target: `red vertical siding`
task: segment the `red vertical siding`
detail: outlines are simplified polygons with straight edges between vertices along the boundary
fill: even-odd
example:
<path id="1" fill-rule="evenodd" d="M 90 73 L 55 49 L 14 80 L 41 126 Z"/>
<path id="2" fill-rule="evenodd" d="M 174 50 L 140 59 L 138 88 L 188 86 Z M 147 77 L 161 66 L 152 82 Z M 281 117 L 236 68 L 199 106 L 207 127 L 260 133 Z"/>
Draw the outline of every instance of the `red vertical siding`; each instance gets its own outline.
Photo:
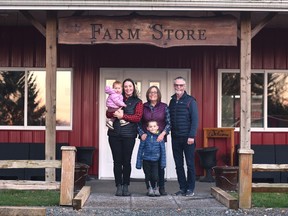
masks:
<path id="1" fill-rule="evenodd" d="M 262 138 L 263 134 L 261 133 L 252 133 L 251 141 L 251 145 L 256 144 L 262 143 Z"/>
<path id="2" fill-rule="evenodd" d="M 96 150 L 94 156 L 94 164 L 90 171 L 94 174 L 98 174 L 98 165 L 99 145 L 98 141 L 99 133 L 99 68 L 103 67 L 168 68 L 191 68 L 191 93 L 197 100 L 200 120 L 197 141 L 197 148 L 203 147 L 203 127 L 217 127 L 217 109 L 218 69 L 239 69 L 239 47 L 178 47 L 163 49 L 145 45 L 100 45 L 86 46 L 74 45 L 58 45 L 58 67 L 73 68 L 73 126 L 72 131 L 57 131 L 57 143 L 68 143 L 74 146 L 94 146 Z M 27 29 L 23 32 L 23 27 L 2 27 L 0 29 L 0 67 L 16 67 L 20 66 L 31 67 L 45 67 L 45 38 L 34 29 Z M 287 69 L 288 49 L 287 40 L 288 32 L 283 29 L 263 31 L 252 40 L 252 69 Z M 0 130 L 0 142 L 24 142 L 45 143 L 45 131 L 22 131 Z M 253 132 L 251 138 L 251 144 L 288 144 L 288 135 L 284 132 L 271 132 L 267 133 Z M 208 145 L 218 147 L 217 159 L 219 164 L 224 164 L 223 158 L 230 152 L 230 143 L 226 139 L 210 140 Z M 239 132 L 235 132 L 235 144 L 239 144 Z M 278 35 L 274 43 L 270 43 L 272 35 Z M 202 173 L 197 160 L 197 175 Z"/>
<path id="3" fill-rule="evenodd" d="M 21 134 L 21 142 L 28 143 L 32 143 L 33 141 L 33 132 L 31 131 L 23 131 Z"/>
<path id="4" fill-rule="evenodd" d="M 9 132 L 7 131 L 0 131 L 0 142 L 5 142 L 3 143 L 9 142 L 9 137 L 8 139 L 9 135 Z"/>
<path id="5" fill-rule="evenodd" d="M 22 135 L 21 131 L 10 131 L 9 134 L 9 142 L 13 142 L 20 143 L 21 141 L 21 133 Z"/>
<path id="6" fill-rule="evenodd" d="M 265 145 L 267 144 L 268 145 L 274 144 L 274 135 L 273 137 L 274 133 L 270 132 L 266 132 L 268 133 L 263 133 L 262 137 L 263 136 L 262 144 Z"/>
<path id="7" fill-rule="evenodd" d="M 45 131 L 33 131 L 33 136 L 32 134 L 33 138 L 33 142 L 38 143 L 45 143 Z M 57 141 L 58 143 L 58 140 Z"/>
<path id="8" fill-rule="evenodd" d="M 283 145 L 287 144 L 287 133 L 283 132 L 284 133 L 276 133 L 274 137 L 274 143 L 277 144 L 283 144 L 281 145 L 285 144 Z"/>

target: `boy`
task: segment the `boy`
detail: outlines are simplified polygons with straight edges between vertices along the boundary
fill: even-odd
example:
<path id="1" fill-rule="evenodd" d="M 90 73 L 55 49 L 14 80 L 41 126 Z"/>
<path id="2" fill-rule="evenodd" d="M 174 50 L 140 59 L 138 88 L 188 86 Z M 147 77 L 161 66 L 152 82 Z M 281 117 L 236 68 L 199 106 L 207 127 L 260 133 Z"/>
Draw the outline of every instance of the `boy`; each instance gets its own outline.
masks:
<path id="1" fill-rule="evenodd" d="M 145 181 L 148 189 L 147 196 L 160 196 L 158 184 L 158 164 L 160 159 L 161 168 L 166 168 L 166 154 L 164 141 L 157 142 L 157 138 L 159 134 L 159 127 L 156 121 L 149 121 L 147 127 L 147 137 L 144 142 L 141 139 L 138 151 L 136 166 L 137 169 L 141 169 L 143 162 L 143 168 L 145 175 Z"/>
<path id="2" fill-rule="evenodd" d="M 127 105 L 123 102 L 122 87 L 122 83 L 119 81 L 115 81 L 112 86 L 112 89 L 110 86 L 106 86 L 105 89 L 105 93 L 107 93 L 109 95 L 106 101 L 106 105 L 108 109 L 108 112 L 114 112 L 120 108 L 122 107 L 126 107 Z M 113 127 L 113 123 L 115 119 L 116 118 L 107 118 L 106 122 L 106 126 L 110 128 L 110 129 L 114 129 Z M 124 120 L 120 120 L 121 127 L 130 123 Z"/>

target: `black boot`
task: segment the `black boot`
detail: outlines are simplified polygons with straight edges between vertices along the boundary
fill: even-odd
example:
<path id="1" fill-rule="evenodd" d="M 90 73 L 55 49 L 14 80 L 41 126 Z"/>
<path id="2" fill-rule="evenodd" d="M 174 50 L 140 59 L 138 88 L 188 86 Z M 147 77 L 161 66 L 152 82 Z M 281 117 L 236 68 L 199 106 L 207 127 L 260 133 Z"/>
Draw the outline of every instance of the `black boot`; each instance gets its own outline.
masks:
<path id="1" fill-rule="evenodd" d="M 121 185 L 117 185 L 117 189 L 115 195 L 118 196 L 122 196 L 122 186 Z"/>
<path id="2" fill-rule="evenodd" d="M 131 194 L 128 189 L 128 185 L 123 185 L 122 195 L 125 196 L 130 196 Z"/>

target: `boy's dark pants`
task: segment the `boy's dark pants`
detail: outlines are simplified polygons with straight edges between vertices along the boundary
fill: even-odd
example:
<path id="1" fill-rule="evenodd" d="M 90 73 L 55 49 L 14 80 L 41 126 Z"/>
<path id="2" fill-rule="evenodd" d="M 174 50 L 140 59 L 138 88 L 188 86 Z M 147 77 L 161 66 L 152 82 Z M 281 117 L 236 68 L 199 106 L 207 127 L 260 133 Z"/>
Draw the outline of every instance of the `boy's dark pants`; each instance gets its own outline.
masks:
<path id="1" fill-rule="evenodd" d="M 159 178 L 158 175 L 158 161 L 151 161 L 143 160 L 143 168 L 145 175 L 145 181 L 147 189 L 149 188 L 149 180 L 153 189 L 155 186 L 156 182 L 158 187 L 159 186 L 158 183 Z"/>

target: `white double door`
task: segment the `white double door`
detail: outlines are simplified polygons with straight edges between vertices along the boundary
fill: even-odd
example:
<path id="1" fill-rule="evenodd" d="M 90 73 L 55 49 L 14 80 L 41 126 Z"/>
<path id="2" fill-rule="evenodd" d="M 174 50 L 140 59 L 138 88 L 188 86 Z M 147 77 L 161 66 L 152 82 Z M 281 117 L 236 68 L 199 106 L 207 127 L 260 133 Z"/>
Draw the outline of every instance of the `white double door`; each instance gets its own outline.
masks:
<path id="1" fill-rule="evenodd" d="M 162 96 L 162 102 L 169 104 L 170 99 L 172 94 L 174 94 L 173 79 L 179 76 L 184 77 L 190 84 L 190 70 L 186 69 L 147 69 L 107 68 L 101 68 L 100 73 L 100 82 L 99 99 L 100 104 L 99 111 L 100 109 L 99 118 L 99 179 L 114 179 L 113 168 L 113 162 L 111 150 L 108 142 L 107 129 L 105 125 L 106 113 L 105 101 L 107 97 L 105 94 L 104 89 L 106 85 L 111 85 L 116 80 L 122 81 L 127 78 L 131 78 L 136 83 L 140 98 L 142 99 L 143 103 L 146 102 L 146 91 L 150 86 L 155 85 L 160 88 Z M 166 165 L 167 163 L 165 177 L 168 179 L 177 179 L 174 161 L 172 153 L 171 138 L 169 134 L 166 146 Z M 138 170 L 135 168 L 137 155 L 139 144 L 139 139 L 137 138 L 133 152 L 131 162 L 132 169 L 131 178 L 144 178 L 143 170 Z M 187 91 L 191 92 L 187 85 Z"/>

